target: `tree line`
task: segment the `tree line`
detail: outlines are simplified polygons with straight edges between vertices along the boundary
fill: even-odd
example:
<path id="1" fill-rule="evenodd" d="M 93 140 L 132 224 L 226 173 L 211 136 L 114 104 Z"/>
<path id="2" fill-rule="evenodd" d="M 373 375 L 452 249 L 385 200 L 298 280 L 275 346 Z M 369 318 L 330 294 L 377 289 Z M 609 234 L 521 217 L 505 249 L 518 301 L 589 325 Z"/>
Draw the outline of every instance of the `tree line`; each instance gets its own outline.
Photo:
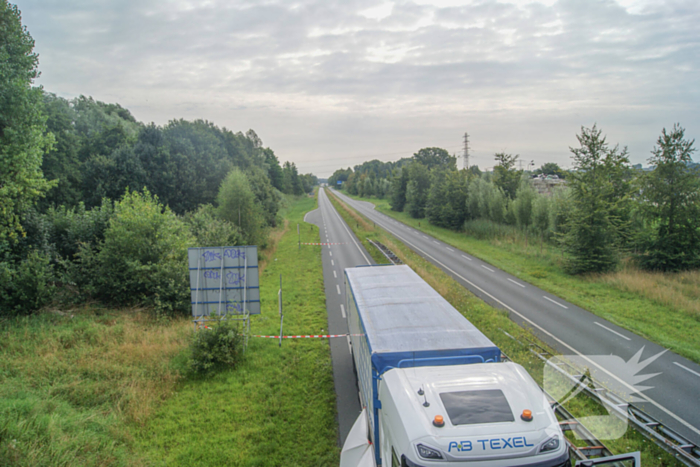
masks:
<path id="1" fill-rule="evenodd" d="M 32 85 L 38 74 L 38 57 L 34 52 L 34 41 L 22 23 L 18 8 L 4 0 L 0 8 L 0 56 L 3 62 L 0 72 L 0 231 L 0 314 L 29 313 L 52 301 L 80 302 L 91 298 L 120 305 L 145 304 L 163 313 L 187 312 L 189 305 L 186 247 L 253 244 L 265 247 L 269 229 L 275 226 L 286 195 L 300 195 L 310 192 L 318 180 L 311 174 L 299 174 L 295 163 L 281 162 L 253 131 L 235 133 L 205 120 L 173 120 L 163 126 L 138 122 L 126 108 L 82 96 L 67 100 Z"/>
<path id="2" fill-rule="evenodd" d="M 499 153 L 493 155 L 496 163 L 492 172 L 481 173 L 477 166 L 457 171 L 455 158 L 442 148 L 424 148 L 408 158 L 392 163 L 373 161 L 349 169 L 338 169 L 329 179 L 329 186 L 337 186 L 353 195 L 388 199 L 392 210 L 407 213 L 414 218 L 425 218 L 432 224 L 483 238 L 505 235 L 515 230 L 528 237 L 563 248 L 566 269 L 573 274 L 606 272 L 616 269 L 623 257 L 630 256 L 645 270 L 678 271 L 700 267 L 700 165 L 693 162 L 694 140 L 686 140 L 683 128 L 676 123 L 671 130 L 663 129 L 648 160 L 650 170 L 631 166 L 626 148 L 611 146 L 596 125 L 591 128 L 582 127 L 578 137 L 579 147 L 570 148 L 573 168 L 566 172 L 554 163 L 547 163 L 533 173 L 554 175 L 567 181 L 550 196 L 540 194 L 533 186 L 530 173 L 516 169 L 518 155 Z"/>

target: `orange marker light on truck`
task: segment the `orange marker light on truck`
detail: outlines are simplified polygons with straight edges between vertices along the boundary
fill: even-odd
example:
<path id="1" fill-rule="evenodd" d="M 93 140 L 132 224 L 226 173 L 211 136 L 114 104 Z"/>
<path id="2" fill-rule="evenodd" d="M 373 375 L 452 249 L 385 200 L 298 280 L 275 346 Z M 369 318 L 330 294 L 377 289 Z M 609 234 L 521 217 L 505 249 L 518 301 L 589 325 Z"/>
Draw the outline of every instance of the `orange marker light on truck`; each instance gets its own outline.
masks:
<path id="1" fill-rule="evenodd" d="M 521 415 L 521 419 L 528 422 L 533 420 L 532 412 L 531 411 L 526 409 L 525 411 L 524 409 Z"/>
<path id="2" fill-rule="evenodd" d="M 442 415 L 436 415 L 433 421 L 433 425 L 437 427 L 443 427 L 445 423 Z"/>

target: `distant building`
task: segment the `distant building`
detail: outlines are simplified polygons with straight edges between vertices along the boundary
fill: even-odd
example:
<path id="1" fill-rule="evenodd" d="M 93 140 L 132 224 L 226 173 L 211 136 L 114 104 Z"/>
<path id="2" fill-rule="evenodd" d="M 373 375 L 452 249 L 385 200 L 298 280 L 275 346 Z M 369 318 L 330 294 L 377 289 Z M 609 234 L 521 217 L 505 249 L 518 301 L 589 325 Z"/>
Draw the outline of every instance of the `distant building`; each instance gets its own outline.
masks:
<path id="1" fill-rule="evenodd" d="M 541 174 L 530 179 L 530 182 L 540 195 L 551 196 L 556 189 L 560 189 L 566 186 L 566 180 L 560 178 L 556 175 L 547 175 Z"/>

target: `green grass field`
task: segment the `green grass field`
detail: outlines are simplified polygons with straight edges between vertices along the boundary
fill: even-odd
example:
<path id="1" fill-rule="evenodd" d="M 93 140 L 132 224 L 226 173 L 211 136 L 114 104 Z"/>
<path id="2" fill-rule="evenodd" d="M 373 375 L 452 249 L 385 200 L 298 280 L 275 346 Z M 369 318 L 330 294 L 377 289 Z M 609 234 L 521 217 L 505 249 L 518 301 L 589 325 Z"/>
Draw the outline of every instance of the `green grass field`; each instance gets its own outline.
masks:
<path id="1" fill-rule="evenodd" d="M 235 370 L 223 372 L 210 379 L 184 381 L 173 396 L 164 402 L 160 410 L 136 434 L 138 449 L 151 465 L 272 466 L 338 465 L 339 459 L 334 391 L 329 346 L 326 340 L 285 340 L 280 348 L 276 339 L 251 338 L 244 362 Z M 327 325 L 320 250 L 316 247 L 297 248 L 296 223 L 302 224 L 307 238 L 318 240 L 318 228 L 303 223 L 303 214 L 315 208 L 315 199 L 305 198 L 293 205 L 287 216 L 289 228 L 279 241 L 275 252 L 261 276 L 261 298 L 263 313 L 252 321 L 252 334 L 279 335 L 279 319 L 277 301 L 280 273 L 283 280 L 285 334 L 321 334 Z"/>
<path id="2" fill-rule="evenodd" d="M 413 219 L 406 213 L 399 213 L 391 210 L 387 200 L 353 198 L 374 203 L 377 210 L 475 256 L 505 271 L 583 308 L 700 364 L 700 315 L 695 311 L 700 294 L 697 285 L 700 280 L 700 273 L 666 275 L 663 279 L 674 284 L 665 287 L 663 293 L 654 293 L 663 282 L 649 273 L 625 271 L 607 275 L 573 276 L 565 273 L 561 265 L 561 253 L 559 249 L 541 244 L 535 239 L 530 238 L 527 247 L 523 239 L 507 240 L 501 239 L 479 240 L 461 233 L 432 225 L 425 219 Z M 658 287 L 649 286 L 650 281 Z"/>
<path id="3" fill-rule="evenodd" d="M 45 311 L 30 317 L 0 320 L 0 466 L 111 466 L 176 465 L 336 466 L 340 460 L 329 344 L 326 340 L 285 341 L 280 349 L 276 340 L 252 338 L 240 367 L 205 378 L 190 377 L 186 372 L 187 346 L 193 329 L 190 319 L 158 320 L 147 310 L 113 310 L 90 306 L 63 313 Z M 256 334 L 279 334 L 277 294 L 280 273 L 284 282 L 285 333 L 303 334 L 320 333 L 327 323 L 320 251 L 317 247 L 297 248 L 296 222 L 317 205 L 313 199 L 306 197 L 291 201 L 285 214 L 286 226 L 272 233 L 274 246 L 263 252 L 265 267 L 261 274 L 262 315 L 253 318 L 252 331 Z M 318 228 L 305 224 L 305 235 L 318 241 Z"/>
<path id="4" fill-rule="evenodd" d="M 529 350 L 529 343 L 534 343 L 544 348 L 548 347 L 528 331 L 523 329 L 510 320 L 506 312 L 493 308 L 469 292 L 441 270 L 414 253 L 395 238 L 359 214 L 331 195 L 329 197 L 338 211 L 374 258 L 379 263 L 387 263 L 386 259 L 368 240 L 378 240 L 391 249 L 402 261 L 410 266 L 425 280 L 501 349 L 509 358 L 525 367 L 535 380 L 542 385 L 544 363 Z M 622 438 L 604 442 L 612 451 L 618 453 L 629 452 L 638 450 L 642 452 L 642 465 L 647 466 L 660 466 L 681 465 L 671 456 L 630 428 Z M 605 409 L 582 394 L 566 403 L 566 407 L 576 418 L 605 414 Z"/>

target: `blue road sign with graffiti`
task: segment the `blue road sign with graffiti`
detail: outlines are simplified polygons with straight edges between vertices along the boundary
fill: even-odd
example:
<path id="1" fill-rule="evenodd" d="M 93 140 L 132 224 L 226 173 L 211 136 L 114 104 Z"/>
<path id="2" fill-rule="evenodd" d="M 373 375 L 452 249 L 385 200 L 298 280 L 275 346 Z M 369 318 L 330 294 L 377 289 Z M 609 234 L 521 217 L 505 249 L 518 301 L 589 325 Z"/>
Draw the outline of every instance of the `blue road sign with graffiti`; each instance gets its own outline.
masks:
<path id="1" fill-rule="evenodd" d="M 194 317 L 230 314 L 260 314 L 260 298 L 258 268 L 257 246 L 237 246 L 233 247 L 221 247 L 189 248 L 188 255 L 191 295 L 192 313 Z"/>

